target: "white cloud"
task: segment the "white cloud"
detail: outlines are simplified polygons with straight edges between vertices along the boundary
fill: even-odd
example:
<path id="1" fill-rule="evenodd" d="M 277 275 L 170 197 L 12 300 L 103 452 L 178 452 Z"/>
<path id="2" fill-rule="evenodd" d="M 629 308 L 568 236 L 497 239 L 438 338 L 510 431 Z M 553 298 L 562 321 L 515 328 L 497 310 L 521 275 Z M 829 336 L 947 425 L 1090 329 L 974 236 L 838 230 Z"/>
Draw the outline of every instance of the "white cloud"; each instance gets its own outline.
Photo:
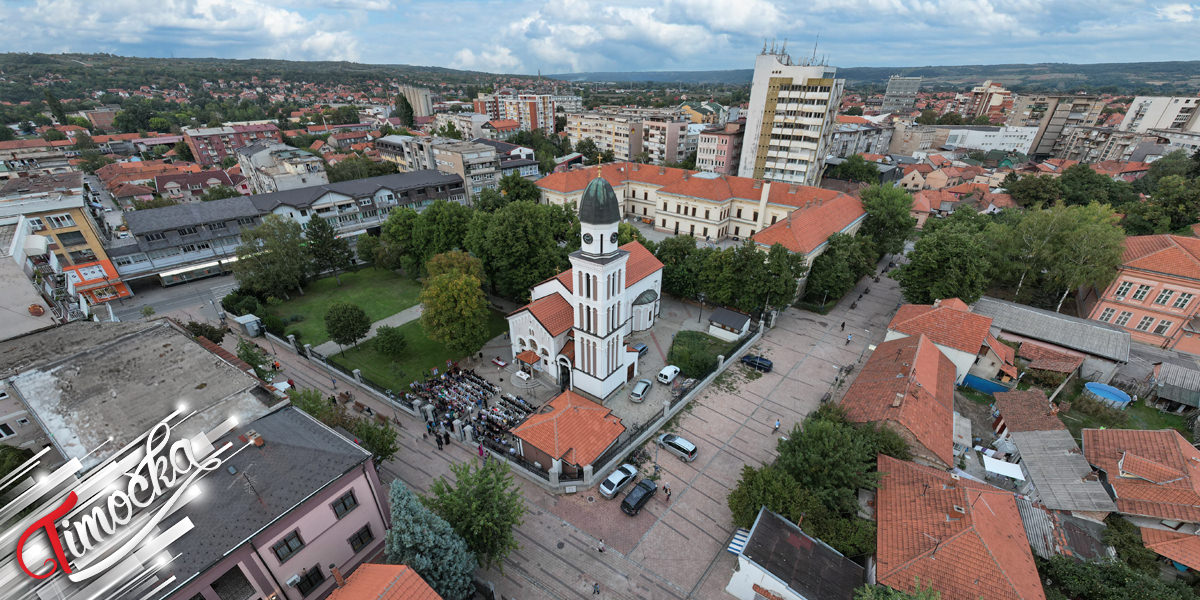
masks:
<path id="1" fill-rule="evenodd" d="M 506 47 L 495 47 L 477 54 L 468 48 L 463 48 L 456 53 L 451 66 L 455 68 L 491 72 L 512 72 L 520 66 L 521 61 L 513 55 L 510 49 Z"/>
<path id="2" fill-rule="evenodd" d="M 673 13 L 682 14 L 688 18 L 703 24 L 713 31 L 737 33 L 752 36 L 765 36 L 800 28 L 804 25 L 801 20 L 791 18 L 773 2 L 766 0 L 739 0 L 733 3 L 726 0 L 668 0 L 666 5 Z"/>
<path id="3" fill-rule="evenodd" d="M 1170 4 L 1157 9 L 1156 13 L 1160 18 L 1177 23 L 1189 23 L 1197 20 L 1200 12 L 1195 6 L 1187 4 Z"/>

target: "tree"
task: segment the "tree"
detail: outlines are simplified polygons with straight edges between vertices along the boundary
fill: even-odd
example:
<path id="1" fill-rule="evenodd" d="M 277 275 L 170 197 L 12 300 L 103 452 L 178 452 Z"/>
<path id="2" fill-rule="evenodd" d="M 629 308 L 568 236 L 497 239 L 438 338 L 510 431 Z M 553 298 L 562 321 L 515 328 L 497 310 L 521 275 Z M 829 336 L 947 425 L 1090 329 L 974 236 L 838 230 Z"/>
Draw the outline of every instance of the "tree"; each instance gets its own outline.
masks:
<path id="1" fill-rule="evenodd" d="M 398 479 L 392 482 L 389 497 L 392 522 L 399 525 L 388 530 L 385 541 L 385 555 L 387 563 L 407 565 L 420 575 L 440 596 L 449 600 L 464 600 L 474 595 L 473 577 L 478 562 L 464 541 L 446 521 L 420 502 L 417 496 Z"/>
<path id="2" fill-rule="evenodd" d="M 503 571 L 502 560 L 519 547 L 513 533 L 514 528 L 521 525 L 526 509 L 523 496 L 514 484 L 509 466 L 500 460 L 489 460 L 480 465 L 472 461 L 450 465 L 455 477 L 455 484 L 450 484 L 444 476 L 434 481 L 430 489 L 430 496 L 425 499 L 426 505 L 449 523 L 479 560 L 483 568 L 499 567 Z"/>
<path id="3" fill-rule="evenodd" d="M 936 111 L 931 109 L 928 109 L 923 111 L 916 120 L 916 123 L 922 125 L 932 125 L 937 123 L 938 119 L 938 115 Z"/>
<path id="4" fill-rule="evenodd" d="M 40 136 L 46 141 L 60 141 L 68 139 L 65 133 L 57 129 L 48 129 Z"/>
<path id="5" fill-rule="evenodd" d="M 375 348 L 385 355 L 395 360 L 403 356 L 407 350 L 408 343 L 400 328 L 385 325 L 381 325 L 377 330 L 374 339 Z"/>
<path id="6" fill-rule="evenodd" d="M 1066 205 L 1084 205 L 1094 202 L 1105 203 L 1115 206 L 1138 200 L 1136 194 L 1127 182 L 1114 180 L 1093 170 L 1088 164 L 1076 164 L 1064 170 L 1058 181 L 1063 191 L 1062 200 Z"/>
<path id="7" fill-rule="evenodd" d="M 422 211 L 413 223 L 411 232 L 412 242 L 408 247 L 406 253 L 419 269 L 434 255 L 461 248 L 472 216 L 471 209 L 459 203 L 439 199 Z"/>
<path id="8" fill-rule="evenodd" d="M 1145 546 L 1139 529 L 1129 521 L 1117 514 L 1110 514 L 1105 520 L 1106 527 L 1102 534 L 1102 541 L 1111 546 L 1116 550 L 1118 558 L 1134 570 L 1153 576 L 1157 576 L 1159 569 L 1159 560 L 1157 554 Z"/>
<path id="9" fill-rule="evenodd" d="M 485 279 L 482 263 L 479 259 L 459 250 L 437 254 L 431 257 L 426 266 L 427 277 L 432 279 L 445 274 L 457 273 L 472 276 L 481 281 Z"/>
<path id="10" fill-rule="evenodd" d="M 536 184 L 514 172 L 503 177 L 500 181 L 500 189 L 508 202 L 521 201 L 527 201 L 537 204 L 541 198 L 541 193 Z"/>
<path id="11" fill-rule="evenodd" d="M 150 305 L 144 305 L 140 311 L 143 317 L 149 320 L 156 312 L 155 308 Z"/>
<path id="12" fill-rule="evenodd" d="M 351 417 L 345 405 L 329 401 L 320 390 L 308 388 L 295 388 L 289 394 L 288 399 L 294 406 L 332 428 L 352 429 L 354 425 L 355 418 Z"/>
<path id="13" fill-rule="evenodd" d="M 807 268 L 804 255 L 799 253 L 794 254 L 781 244 L 775 243 L 768 251 L 765 266 L 764 279 L 766 283 L 765 290 L 764 305 L 768 307 L 773 306 L 787 306 L 795 299 L 798 285 L 798 280 L 803 277 Z"/>
<path id="14" fill-rule="evenodd" d="M 204 191 L 200 198 L 201 201 L 212 201 L 222 199 L 240 197 L 242 194 L 235 189 L 225 185 L 218 185 L 210 187 Z"/>
<path id="15" fill-rule="evenodd" d="M 341 161 L 333 165 L 327 165 L 327 177 L 331 183 L 381 176 L 398 172 L 398 168 L 396 164 L 389 161 L 376 162 L 360 156 L 354 156 Z"/>
<path id="16" fill-rule="evenodd" d="M 207 323 L 194 321 L 190 321 L 183 327 L 192 335 L 196 337 L 203 337 L 211 341 L 216 344 L 220 344 L 225 336 L 226 328 L 211 325 Z"/>
<path id="17" fill-rule="evenodd" d="M 644 150 L 639 152 L 632 157 L 630 161 L 642 164 L 651 164 L 651 158 L 650 153 Z"/>
<path id="18" fill-rule="evenodd" d="M 864 439 L 857 434 L 857 429 L 848 423 L 809 417 L 802 428 L 797 425 L 784 441 L 779 442 L 777 464 L 803 487 L 809 490 L 829 509 L 845 514 L 855 514 L 857 507 L 857 489 L 877 487 L 879 476 L 874 470 L 877 459 Z"/>
<path id="19" fill-rule="evenodd" d="M 850 116 L 860 116 L 864 114 L 862 106 L 852 106 L 842 113 L 845 115 Z"/>
<path id="20" fill-rule="evenodd" d="M 919 578 L 914 581 L 915 591 L 911 593 L 898 590 L 881 585 L 875 585 L 865 584 L 854 590 L 855 594 L 852 600 L 941 600 L 941 594 L 932 588 L 921 586 Z"/>
<path id="21" fill-rule="evenodd" d="M 508 203 L 509 199 L 498 190 L 491 188 L 484 188 L 481 192 L 477 194 L 473 200 L 472 205 L 477 211 L 492 212 L 498 210 Z"/>
<path id="22" fill-rule="evenodd" d="M 610 163 L 615 161 L 615 154 L 612 149 L 604 149 L 600 154 L 598 158 L 598 163 Z"/>
<path id="23" fill-rule="evenodd" d="M 68 120 L 66 113 L 60 100 L 49 90 L 45 90 L 44 96 L 47 106 L 56 120 L 60 124 L 67 124 Z"/>
<path id="24" fill-rule="evenodd" d="M 378 236 L 364 234 L 356 238 L 356 252 L 358 260 L 363 263 L 373 266 L 375 264 L 377 253 L 380 248 L 380 240 Z"/>
<path id="25" fill-rule="evenodd" d="M 464 139 L 463 134 L 456 126 L 453 122 L 448 121 L 439 128 L 435 130 L 434 135 L 447 138 L 458 140 Z"/>
<path id="26" fill-rule="evenodd" d="M 860 278 L 874 271 L 874 251 L 869 240 L 841 233 L 835 233 L 828 238 L 826 247 L 822 254 L 814 259 L 806 286 L 806 298 L 815 302 L 819 298 L 823 302 L 830 298 L 836 299 L 840 298 L 853 289 Z"/>
<path id="27" fill-rule="evenodd" d="M 1184 149 L 1173 151 L 1152 162 L 1145 175 L 1136 180 L 1133 185 L 1137 191 L 1148 194 L 1152 193 L 1157 186 L 1160 179 L 1173 175 L 1184 177 L 1196 177 L 1200 174 L 1194 171 L 1200 163 L 1195 157 L 1189 158 Z"/>
<path id="28" fill-rule="evenodd" d="M 381 227 L 380 242 L 380 249 L 377 255 L 377 262 L 386 269 L 403 269 L 406 273 L 415 278 L 419 273 L 421 263 L 409 257 L 418 255 L 419 249 L 414 247 L 413 230 L 419 215 L 414 209 L 407 207 L 393 209 Z"/>
<path id="29" fill-rule="evenodd" d="M 927 233 L 918 240 L 909 256 L 909 261 L 890 275 L 899 282 L 905 301 L 915 304 L 930 304 L 937 299 L 958 297 L 970 305 L 980 298 L 989 282 L 987 275 L 988 262 L 984 256 L 984 251 L 975 236 L 950 228 Z"/>
<path id="30" fill-rule="evenodd" d="M 948 112 L 938 118 L 937 123 L 939 125 L 959 125 L 963 124 L 963 117 L 959 113 L 953 112 Z"/>
<path id="31" fill-rule="evenodd" d="M 656 257 L 664 264 L 662 288 L 664 292 L 680 298 L 695 298 L 700 290 L 699 280 L 702 264 L 698 259 L 696 241 L 691 235 L 678 235 L 664 239 L 658 246 Z"/>
<path id="32" fill-rule="evenodd" d="M 176 156 L 181 160 L 186 161 L 193 161 L 194 159 L 190 148 L 185 141 L 181 140 L 174 145 L 174 151 L 176 152 Z"/>
<path id="33" fill-rule="evenodd" d="M 2 479 L 33 457 L 34 453 L 30 448 L 20 448 L 8 445 L 0 445 L 0 479 Z M 32 473 L 28 473 L 25 477 L 32 475 Z M 16 482 L 9 482 L 10 485 Z"/>
<path id="34" fill-rule="evenodd" d="M 98 146 L 90 135 L 83 133 L 77 133 L 74 139 L 75 143 L 73 147 L 76 150 L 81 152 L 85 150 L 95 149 Z"/>
<path id="35" fill-rule="evenodd" d="M 391 116 L 399 118 L 403 127 L 413 127 L 415 120 L 413 108 L 407 99 L 404 95 L 397 95 L 396 100 L 396 107 Z"/>
<path id="36" fill-rule="evenodd" d="M 862 203 L 867 215 L 859 234 L 871 238 L 878 253 L 895 254 L 902 252 L 905 243 L 915 232 L 916 219 L 911 215 L 912 198 L 904 189 L 890 186 L 872 185 L 861 192 Z"/>
<path id="37" fill-rule="evenodd" d="M 575 148 L 575 152 L 579 153 L 584 159 L 587 164 L 596 164 L 600 152 L 594 141 L 589 137 L 585 137 L 576 144 Z"/>
<path id="38" fill-rule="evenodd" d="M 748 465 L 743 466 L 740 480 L 727 499 L 734 525 L 738 527 L 751 528 L 762 506 L 796 523 L 804 522 L 804 530 L 809 531 L 810 521 L 830 517 L 824 505 L 782 468 L 772 464 L 757 469 Z"/>
<path id="39" fill-rule="evenodd" d="M 178 204 L 175 200 L 168 198 L 161 197 L 156 195 L 149 200 L 142 200 L 132 199 L 132 205 L 134 210 L 142 210 L 174 206 Z"/>
<path id="40" fill-rule="evenodd" d="M 982 114 L 977 116 L 971 121 L 970 125 L 982 126 L 986 126 L 991 125 L 991 120 L 989 116 L 985 114 Z"/>
<path id="41" fill-rule="evenodd" d="M 267 353 L 260 347 L 246 338 L 239 338 L 237 346 L 237 357 L 244 362 L 250 365 L 259 379 L 266 379 L 270 373 L 270 369 L 266 366 L 272 362 Z"/>
<path id="42" fill-rule="evenodd" d="M 854 154 L 839 164 L 833 166 L 825 173 L 828 178 L 869 183 L 879 183 L 879 173 L 875 164 L 868 162 L 859 154 Z"/>
<path id="43" fill-rule="evenodd" d="M 13 129 L 6 125 L 0 125 L 0 141 L 10 141 L 16 138 L 16 134 Z"/>
<path id="44" fill-rule="evenodd" d="M 564 221 L 572 215 L 563 215 L 563 208 L 554 205 L 535 205 L 527 202 L 511 202 L 493 214 L 477 213 L 472 216 L 463 242 L 468 250 L 482 261 L 490 285 L 500 296 L 520 300 L 527 298 L 532 286 L 558 273 L 566 264 L 565 252 L 570 252 L 572 241 L 564 238 L 573 234 L 576 224 Z M 571 234 L 565 234 L 568 227 L 572 230 Z"/>
<path id="45" fill-rule="evenodd" d="M 360 418 L 355 420 L 351 432 L 358 440 L 361 446 L 371 453 L 376 463 L 380 464 L 391 460 L 399 449 L 396 431 L 386 422 L 380 422 L 373 419 Z"/>
<path id="46" fill-rule="evenodd" d="M 1195 600 L 1196 596 L 1189 587 L 1181 581 L 1166 582 L 1158 576 L 1136 571 L 1121 561 L 1083 561 L 1067 556 L 1057 556 L 1045 561 L 1038 560 L 1038 571 L 1050 598 L 1069 598 L 1073 600 Z"/>
<path id="47" fill-rule="evenodd" d="M 1010 173 L 1003 182 L 1003 186 L 1017 204 L 1025 208 L 1040 206 L 1049 206 L 1059 201 L 1063 195 L 1063 188 L 1058 179 L 1048 175 L 1028 175 L 1020 177 L 1014 173 Z"/>
<path id="48" fill-rule="evenodd" d="M 1063 211 L 1066 224 L 1060 243 L 1056 244 L 1052 259 L 1048 266 L 1047 281 L 1063 291 L 1055 310 L 1059 311 L 1068 294 L 1086 285 L 1101 289 L 1111 281 L 1122 261 L 1124 233 L 1117 225 L 1118 218 L 1110 206 L 1094 202 L 1085 206 L 1064 207 L 1058 204 L 1050 210 Z M 962 298 L 969 303 L 975 301 Z"/>
<path id="49" fill-rule="evenodd" d="M 421 294 L 422 311 L 421 322 L 427 335 L 432 339 L 443 344 L 455 354 L 465 355 L 478 351 L 488 339 L 488 306 L 479 279 L 473 276 L 456 272 L 449 272 L 427 280 Z"/>
<path id="50" fill-rule="evenodd" d="M 371 320 L 362 308 L 349 302 L 337 302 L 330 305 L 324 316 L 325 328 L 332 341 L 343 347 L 349 345 L 357 346 L 357 342 L 365 337 L 371 328 Z"/>
<path id="51" fill-rule="evenodd" d="M 225 156 L 220 163 L 220 167 L 225 170 L 227 170 L 237 165 L 239 160 L 234 156 Z"/>
<path id="52" fill-rule="evenodd" d="M 1151 202 L 1161 207 L 1163 212 L 1170 218 L 1170 230 L 1181 230 L 1200 220 L 1200 181 L 1190 180 L 1180 175 L 1169 175 L 1159 179 L 1151 197 Z"/>
<path id="53" fill-rule="evenodd" d="M 302 286 L 306 281 L 309 270 L 310 260 L 304 249 L 303 230 L 297 222 L 272 214 L 267 214 L 260 225 L 243 231 L 241 235 L 242 244 L 236 249 L 237 260 L 233 265 L 234 275 L 242 289 L 258 294 L 262 297 L 279 296 L 290 298 L 287 290 L 294 289 L 303 294 Z"/>
<path id="54" fill-rule="evenodd" d="M 96 170 L 106 165 L 114 163 L 114 159 L 106 155 L 101 154 L 96 151 L 93 150 L 81 152 L 79 166 L 85 173 L 94 174 Z"/>
<path id="55" fill-rule="evenodd" d="M 307 250 L 312 260 L 313 274 L 318 274 L 328 271 L 332 271 L 339 286 L 340 284 L 340 272 L 351 269 L 354 264 L 354 253 L 346 239 L 338 238 L 332 225 L 325 218 L 315 216 L 309 220 L 305 234 L 307 241 Z"/>

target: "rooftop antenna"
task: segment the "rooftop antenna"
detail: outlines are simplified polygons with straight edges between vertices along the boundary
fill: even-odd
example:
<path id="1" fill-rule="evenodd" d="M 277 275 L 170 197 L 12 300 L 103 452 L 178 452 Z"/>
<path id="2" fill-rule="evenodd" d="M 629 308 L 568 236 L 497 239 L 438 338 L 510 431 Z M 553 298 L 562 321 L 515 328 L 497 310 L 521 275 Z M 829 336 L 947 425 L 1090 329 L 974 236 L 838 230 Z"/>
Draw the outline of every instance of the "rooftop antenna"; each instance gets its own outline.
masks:
<path id="1" fill-rule="evenodd" d="M 766 38 L 764 38 L 763 43 L 763 45 L 761 53 L 765 55 L 767 52 L 767 43 Z"/>
<path id="2" fill-rule="evenodd" d="M 786 50 L 787 40 L 785 37 L 780 53 L 782 54 L 786 54 Z"/>
<path id="3" fill-rule="evenodd" d="M 813 64 L 816 60 L 819 41 L 819 33 L 818 33 L 814 42 L 814 48 L 813 52 L 812 57 L 809 64 Z"/>

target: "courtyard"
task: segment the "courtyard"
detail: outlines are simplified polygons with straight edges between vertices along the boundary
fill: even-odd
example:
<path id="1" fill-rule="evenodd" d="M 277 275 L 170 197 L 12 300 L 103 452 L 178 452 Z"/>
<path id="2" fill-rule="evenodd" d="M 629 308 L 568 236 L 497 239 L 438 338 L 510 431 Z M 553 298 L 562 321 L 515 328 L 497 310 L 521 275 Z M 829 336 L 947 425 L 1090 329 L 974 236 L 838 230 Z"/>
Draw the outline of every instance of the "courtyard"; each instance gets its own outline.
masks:
<path id="1" fill-rule="evenodd" d="M 333 277 L 327 277 L 313 281 L 304 290 L 304 295 L 295 294 L 288 300 L 268 308 L 271 314 L 288 322 L 284 329 L 288 333 L 298 333 L 297 337 L 304 343 L 316 346 L 330 340 L 324 324 L 325 313 L 329 306 L 337 302 L 347 302 L 360 306 L 373 323 L 418 304 L 421 285 L 411 279 L 385 269 L 363 268 L 357 271 L 340 274 L 341 284 Z"/>

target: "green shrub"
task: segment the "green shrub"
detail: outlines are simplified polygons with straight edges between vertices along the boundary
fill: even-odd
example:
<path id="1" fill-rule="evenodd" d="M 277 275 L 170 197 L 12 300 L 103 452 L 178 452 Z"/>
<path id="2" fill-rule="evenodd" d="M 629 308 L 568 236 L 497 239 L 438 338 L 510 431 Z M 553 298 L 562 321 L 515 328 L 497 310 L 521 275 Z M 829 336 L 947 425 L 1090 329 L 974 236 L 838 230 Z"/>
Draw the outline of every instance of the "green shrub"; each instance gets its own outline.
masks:
<path id="1" fill-rule="evenodd" d="M 268 315 L 262 317 L 263 326 L 271 334 L 279 337 L 283 337 L 286 324 L 284 320 L 277 316 L 268 314 Z"/>
<path id="2" fill-rule="evenodd" d="M 203 337 L 217 344 L 220 344 L 226 332 L 224 328 L 200 322 L 190 321 L 183 327 L 192 335 L 196 337 Z"/>
<path id="3" fill-rule="evenodd" d="M 297 323 L 302 321 L 306 318 L 301 314 L 293 314 L 288 317 L 287 320 L 288 323 Z"/>
<path id="4" fill-rule="evenodd" d="M 729 356 L 733 344 L 723 341 L 704 333 L 697 331 L 680 331 L 675 337 L 669 350 L 667 360 L 669 364 L 677 366 L 685 376 L 701 379 L 707 376 L 716 369 L 718 355 Z"/>

